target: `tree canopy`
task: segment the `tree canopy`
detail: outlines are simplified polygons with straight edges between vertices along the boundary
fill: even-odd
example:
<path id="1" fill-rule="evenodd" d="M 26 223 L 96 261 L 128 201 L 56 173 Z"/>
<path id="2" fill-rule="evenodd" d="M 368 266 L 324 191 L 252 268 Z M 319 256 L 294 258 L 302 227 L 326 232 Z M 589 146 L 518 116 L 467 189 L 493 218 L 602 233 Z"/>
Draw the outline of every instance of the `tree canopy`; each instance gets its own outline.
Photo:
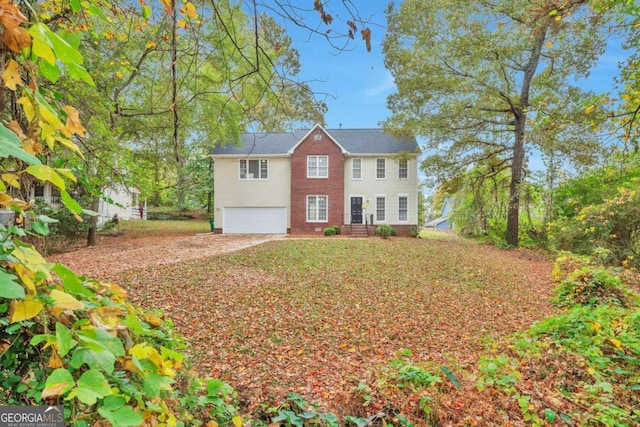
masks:
<path id="1" fill-rule="evenodd" d="M 389 28 L 384 44 L 385 62 L 395 78 L 398 92 L 387 99 L 392 115 L 383 125 L 393 132 L 414 134 L 425 139 L 427 155 L 423 168 L 443 181 L 462 175 L 471 167 L 480 167 L 486 176 L 493 176 L 506 169 L 510 170 L 509 201 L 507 215 L 506 242 L 518 246 L 520 190 L 526 168 L 526 153 L 533 143 L 530 133 L 539 125 L 547 123 L 548 105 L 570 93 L 574 103 L 589 96 L 570 84 L 573 79 L 587 75 L 606 45 L 602 29 L 605 18 L 592 12 L 587 1 L 553 2 L 547 0 L 523 1 L 504 0 L 471 2 L 460 0 L 439 0 L 427 2 L 407 0 L 388 14 Z M 563 111 L 556 111 L 553 118 L 559 133 L 560 122 L 571 123 L 571 117 Z M 572 154 L 582 148 L 573 146 Z"/>

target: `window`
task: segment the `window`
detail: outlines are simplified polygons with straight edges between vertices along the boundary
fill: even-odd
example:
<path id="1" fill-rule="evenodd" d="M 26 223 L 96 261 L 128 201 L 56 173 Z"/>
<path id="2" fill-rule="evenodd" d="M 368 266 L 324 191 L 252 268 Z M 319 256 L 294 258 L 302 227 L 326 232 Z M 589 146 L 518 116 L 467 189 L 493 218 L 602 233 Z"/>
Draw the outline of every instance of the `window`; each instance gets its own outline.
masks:
<path id="1" fill-rule="evenodd" d="M 307 157 L 307 178 L 328 178 L 328 156 L 324 155 L 311 155 Z"/>
<path id="2" fill-rule="evenodd" d="M 386 179 L 386 159 L 382 158 L 378 158 L 380 159 L 376 159 L 376 178 L 379 179 Z"/>
<path id="3" fill-rule="evenodd" d="M 408 179 L 408 161 L 406 160 L 400 160 L 398 164 L 398 178 L 401 179 Z"/>
<path id="4" fill-rule="evenodd" d="M 362 178 L 362 159 L 353 159 L 352 162 L 352 179 L 357 180 L 363 179 Z"/>
<path id="5" fill-rule="evenodd" d="M 307 198 L 307 222 L 327 222 L 328 214 L 328 197 L 319 195 L 315 196 L 309 195 Z"/>
<path id="6" fill-rule="evenodd" d="M 267 159 L 241 159 L 240 162 L 240 179 L 248 180 L 267 179 L 268 177 L 268 163 Z"/>
<path id="7" fill-rule="evenodd" d="M 34 188 L 34 197 L 39 198 L 43 198 L 44 196 L 44 186 L 40 185 L 36 185 Z"/>
<path id="8" fill-rule="evenodd" d="M 399 196 L 398 199 L 398 221 L 401 222 L 407 222 L 408 220 L 408 196 Z"/>
<path id="9" fill-rule="evenodd" d="M 376 221 L 379 222 L 384 222 L 386 219 L 385 212 L 386 214 L 386 200 L 384 196 L 377 196 L 376 199 Z"/>

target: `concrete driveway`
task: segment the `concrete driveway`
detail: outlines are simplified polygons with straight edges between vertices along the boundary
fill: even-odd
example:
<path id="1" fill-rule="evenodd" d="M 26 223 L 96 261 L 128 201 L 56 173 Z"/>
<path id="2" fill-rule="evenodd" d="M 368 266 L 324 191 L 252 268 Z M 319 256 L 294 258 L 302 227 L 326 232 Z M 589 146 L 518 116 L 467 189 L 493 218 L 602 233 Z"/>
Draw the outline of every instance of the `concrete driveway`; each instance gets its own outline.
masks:
<path id="1" fill-rule="evenodd" d="M 77 273 L 94 279 L 108 280 L 125 271 L 200 259 L 234 251 L 276 240 L 283 239 L 286 235 L 225 235 L 205 233 L 192 236 L 157 236 L 129 239 L 103 239 L 98 246 L 89 248 L 81 248 L 47 257 L 48 261 L 62 263 Z"/>

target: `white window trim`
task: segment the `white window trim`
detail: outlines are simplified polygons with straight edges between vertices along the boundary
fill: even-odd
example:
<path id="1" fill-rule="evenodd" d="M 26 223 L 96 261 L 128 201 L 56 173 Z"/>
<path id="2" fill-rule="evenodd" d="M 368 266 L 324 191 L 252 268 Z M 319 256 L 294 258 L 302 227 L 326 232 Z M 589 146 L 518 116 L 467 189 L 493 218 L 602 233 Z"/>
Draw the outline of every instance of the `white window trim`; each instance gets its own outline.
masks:
<path id="1" fill-rule="evenodd" d="M 246 181 L 253 181 L 260 180 L 265 181 L 269 179 L 269 159 L 263 158 L 256 159 L 241 159 L 238 163 L 238 176 L 239 180 Z M 258 161 L 258 178 L 248 178 L 249 170 L 249 161 Z M 266 161 L 266 165 L 267 177 L 263 178 L 260 177 L 261 173 L 261 165 L 262 161 Z M 242 167 L 242 162 L 246 162 L 247 168 L 247 176 L 243 178 L 241 173 Z"/>
<path id="2" fill-rule="evenodd" d="M 363 180 L 363 159 L 361 158 L 353 158 L 351 164 L 351 176 L 352 180 Z M 354 162 L 357 160 L 361 161 L 360 162 L 360 166 L 359 171 L 360 169 L 360 177 L 358 178 L 357 179 L 354 175 Z"/>
<path id="3" fill-rule="evenodd" d="M 327 155 L 307 155 L 306 172 L 306 174 L 307 178 L 314 179 L 327 179 L 329 176 L 329 156 Z M 312 158 L 313 157 L 317 159 L 317 160 L 322 157 L 326 158 L 327 162 L 327 175 L 325 176 L 312 176 L 308 173 L 310 172 L 309 166 L 310 158 Z M 317 164 L 316 162 L 316 170 L 319 172 L 318 162 Z"/>
<path id="4" fill-rule="evenodd" d="M 305 199 L 305 217 L 307 223 L 328 223 L 329 215 L 329 199 L 328 195 L 307 195 Z M 326 220 L 309 220 L 309 197 L 316 197 L 316 210 L 318 206 L 318 197 L 322 197 L 326 198 Z"/>
<path id="5" fill-rule="evenodd" d="M 409 222 L 409 195 L 407 194 L 398 194 L 397 198 L 398 202 L 397 206 L 398 208 L 397 212 L 398 218 L 398 222 L 401 223 Z M 407 202 L 406 211 L 406 219 L 401 221 L 400 216 L 400 198 L 404 198 L 402 197 L 406 198 Z"/>
<path id="6" fill-rule="evenodd" d="M 404 161 L 406 165 L 406 177 L 400 177 L 400 173 L 401 169 L 400 167 L 402 160 L 400 161 L 398 161 L 398 175 L 397 175 L 399 180 L 408 180 L 409 178 L 409 160 L 404 160 Z"/>
<path id="7" fill-rule="evenodd" d="M 387 203 L 387 199 L 386 195 L 380 194 L 381 195 L 376 195 L 374 199 L 374 205 L 373 207 L 374 211 L 375 223 L 387 223 L 387 216 L 388 218 L 387 212 L 388 208 Z M 384 199 L 384 219 L 380 220 L 379 216 L 378 215 L 378 202 L 377 204 L 379 198 Z"/>
<path id="8" fill-rule="evenodd" d="M 375 179 L 378 180 L 386 180 L 387 178 L 387 159 L 385 158 L 376 158 L 375 161 Z M 384 162 L 384 177 L 380 178 L 378 176 L 378 160 L 383 160 Z"/>

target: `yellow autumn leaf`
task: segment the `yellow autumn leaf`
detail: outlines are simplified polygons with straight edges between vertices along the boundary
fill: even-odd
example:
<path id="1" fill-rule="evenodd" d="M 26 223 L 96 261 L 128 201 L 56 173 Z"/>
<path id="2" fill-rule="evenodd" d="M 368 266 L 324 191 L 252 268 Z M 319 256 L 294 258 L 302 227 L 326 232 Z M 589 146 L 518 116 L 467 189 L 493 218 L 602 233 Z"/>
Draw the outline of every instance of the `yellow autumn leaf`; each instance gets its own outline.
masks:
<path id="1" fill-rule="evenodd" d="M 56 114 L 50 109 L 46 106 L 41 103 L 38 107 L 38 111 L 41 117 L 50 125 L 53 130 L 60 130 L 63 126 L 62 122 Z"/>
<path id="2" fill-rule="evenodd" d="M 80 121 L 79 114 L 78 110 L 68 105 L 64 107 L 64 110 L 67 114 L 66 128 L 72 133 L 78 135 L 82 136 L 87 131 L 82 125 Z"/>
<path id="3" fill-rule="evenodd" d="M 156 47 L 156 42 L 152 40 L 150 41 L 146 44 L 146 49 L 151 49 L 155 47 Z"/>
<path id="4" fill-rule="evenodd" d="M 60 358 L 57 352 L 58 351 L 52 350 L 49 360 L 47 364 L 48 367 L 53 369 L 62 368 L 63 366 L 62 360 Z"/>
<path id="5" fill-rule="evenodd" d="M 50 149 L 54 149 L 56 139 L 56 135 L 57 129 L 54 128 L 48 123 L 44 120 L 40 120 L 38 123 L 41 131 L 41 138 L 43 138 Z"/>
<path id="6" fill-rule="evenodd" d="M 54 301 L 54 308 L 62 311 L 65 310 L 79 310 L 84 309 L 84 304 L 71 295 L 67 293 L 55 289 L 51 291 L 50 296 Z"/>
<path id="7" fill-rule="evenodd" d="M 129 356 L 125 358 L 121 357 L 120 362 L 125 370 L 126 370 L 133 373 L 142 374 L 138 367 L 132 360 Z"/>
<path id="8" fill-rule="evenodd" d="M 621 349 L 622 345 L 622 342 L 619 340 L 615 338 L 609 338 L 609 340 L 616 348 Z"/>
<path id="9" fill-rule="evenodd" d="M 11 29 L 19 27 L 23 23 L 28 21 L 27 17 L 20 11 L 20 7 L 7 1 L 2 1 L 0 4 L 0 23 L 3 27 Z"/>
<path id="10" fill-rule="evenodd" d="M 115 296 L 117 301 L 123 301 L 126 296 L 127 292 L 121 287 L 117 284 L 109 283 L 107 286 L 110 292 Z"/>
<path id="11" fill-rule="evenodd" d="M 21 78 L 20 73 L 19 67 L 18 63 L 14 60 L 10 59 L 3 73 L 2 74 L 2 78 L 6 87 L 14 92 L 17 88 L 17 86 L 21 86 L 24 84 Z"/>
<path id="12" fill-rule="evenodd" d="M 171 0 L 160 0 L 163 5 L 164 5 L 165 11 L 167 15 L 171 15 L 172 9 L 172 4 Z"/>
<path id="13" fill-rule="evenodd" d="M 591 105 L 585 109 L 585 114 L 588 115 L 594 111 L 595 107 L 595 105 Z"/>
<path id="14" fill-rule="evenodd" d="M 59 168 L 55 169 L 57 173 L 74 182 L 77 182 L 77 179 L 72 170 L 65 168 Z"/>
<path id="15" fill-rule="evenodd" d="M 562 17 L 561 15 L 557 15 L 555 18 L 555 21 L 559 21 L 563 18 Z"/>
<path id="16" fill-rule="evenodd" d="M 8 206 L 10 205 L 13 198 L 9 195 L 5 193 L 0 193 L 0 204 L 5 205 L 3 206 Z"/>
<path id="17" fill-rule="evenodd" d="M 553 46 L 554 45 L 553 42 L 547 42 L 545 46 L 546 48 L 551 49 Z"/>
<path id="18" fill-rule="evenodd" d="M 155 327 L 158 327 L 162 325 L 162 319 L 157 316 L 156 314 L 152 313 L 151 313 L 146 316 L 145 317 L 145 321 L 151 325 Z"/>
<path id="19" fill-rule="evenodd" d="M 13 300 L 11 306 L 11 322 L 13 323 L 32 318 L 38 315 L 44 306 L 41 302 L 32 300 Z"/>
<path id="20" fill-rule="evenodd" d="M 7 48 L 16 53 L 18 53 L 24 48 L 31 44 L 32 39 L 28 32 L 24 28 L 20 27 L 14 28 L 5 28 L 4 33 L 2 39 Z"/>
<path id="21" fill-rule="evenodd" d="M 20 140 L 24 140 L 27 138 L 22 129 L 21 125 L 15 120 L 12 120 L 6 124 L 6 127 L 16 134 L 18 136 Z"/>
<path id="22" fill-rule="evenodd" d="M 76 144 L 71 140 L 67 138 L 58 138 L 57 141 L 59 142 L 65 147 L 81 157 L 82 158 L 84 158 L 84 156 L 77 144 Z M 73 180 L 75 183 L 75 176 Z"/>
<path id="23" fill-rule="evenodd" d="M 116 71 L 116 76 L 120 79 L 122 79 L 124 75 L 123 74 L 122 72 L 118 71 L 117 73 Z"/>
<path id="24" fill-rule="evenodd" d="M 20 261 L 25 268 L 34 272 L 42 273 L 43 277 L 48 280 L 52 279 L 50 272 L 50 265 L 33 247 L 27 246 L 17 246 L 12 253 L 13 256 Z"/>
<path id="25" fill-rule="evenodd" d="M 211 420 L 207 422 L 205 426 L 208 427 L 219 427 L 219 426 L 218 422 L 214 420 Z"/>
<path id="26" fill-rule="evenodd" d="M 195 7 L 192 3 L 188 1 L 185 5 L 185 11 L 184 13 L 189 17 L 193 19 L 197 18 L 198 16 Z"/>
<path id="27" fill-rule="evenodd" d="M 25 269 L 22 265 L 18 264 L 14 264 L 14 269 L 16 273 L 20 279 L 22 283 L 26 288 L 27 292 L 27 295 L 36 295 L 36 286 L 33 280 L 35 276 L 33 272 Z"/>
<path id="28" fill-rule="evenodd" d="M 235 427 L 242 427 L 242 417 L 238 416 L 234 416 L 232 420 Z"/>
<path id="29" fill-rule="evenodd" d="M 12 173 L 5 173 L 1 175 L 2 180 L 9 185 L 19 189 L 20 188 L 20 184 L 19 175 Z"/>
<path id="30" fill-rule="evenodd" d="M 27 118 L 30 122 L 34 119 L 35 115 L 35 108 L 30 98 L 23 96 L 17 100 L 17 103 L 21 105 L 25 114 Z"/>
<path id="31" fill-rule="evenodd" d="M 183 19 L 178 19 L 176 24 L 179 28 L 186 29 L 187 27 L 186 21 Z"/>

